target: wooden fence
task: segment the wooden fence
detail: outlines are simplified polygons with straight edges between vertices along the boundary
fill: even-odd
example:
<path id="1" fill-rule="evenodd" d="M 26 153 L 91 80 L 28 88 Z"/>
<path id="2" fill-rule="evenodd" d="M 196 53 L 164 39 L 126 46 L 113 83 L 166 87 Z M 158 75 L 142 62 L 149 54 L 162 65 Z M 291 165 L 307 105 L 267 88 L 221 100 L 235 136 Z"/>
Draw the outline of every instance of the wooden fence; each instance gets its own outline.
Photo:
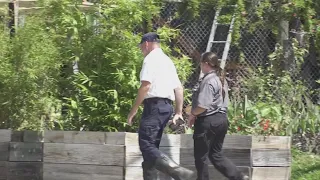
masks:
<path id="1" fill-rule="evenodd" d="M 142 158 L 138 144 L 138 137 L 136 133 L 114 132 L 86 132 L 64 131 L 47 131 L 43 132 L 0 130 L 0 180 L 139 180 L 143 179 L 141 166 Z M 223 149 L 226 156 L 230 158 L 244 173 L 250 175 L 253 180 L 290 180 L 290 175 L 291 155 L 290 151 L 291 143 L 290 137 L 280 137 L 272 136 L 268 137 L 256 136 L 245 136 L 227 135 Z M 165 134 L 163 137 L 160 148 L 177 162 L 185 167 L 195 170 L 193 154 L 193 142 L 192 135 L 185 134 L 181 135 Z M 224 180 L 225 178 L 210 165 L 211 180 Z M 171 179 L 160 172 L 158 176 L 160 180 L 166 180 Z"/>

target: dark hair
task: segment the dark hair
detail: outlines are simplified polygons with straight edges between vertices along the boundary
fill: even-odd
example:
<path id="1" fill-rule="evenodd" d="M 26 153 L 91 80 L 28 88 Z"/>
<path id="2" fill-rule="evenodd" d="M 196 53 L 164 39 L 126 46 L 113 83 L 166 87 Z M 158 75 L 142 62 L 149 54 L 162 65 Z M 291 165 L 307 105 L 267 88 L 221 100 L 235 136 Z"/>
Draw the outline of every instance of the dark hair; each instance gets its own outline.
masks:
<path id="1" fill-rule="evenodd" d="M 221 90 L 222 88 L 222 92 L 223 100 L 225 97 L 224 85 L 225 79 L 225 69 L 221 69 L 220 64 L 220 62 L 217 55 L 215 53 L 211 52 L 206 52 L 202 55 L 201 60 L 201 62 L 206 63 L 210 66 L 215 70 L 216 70 L 219 77 L 222 85 Z"/>

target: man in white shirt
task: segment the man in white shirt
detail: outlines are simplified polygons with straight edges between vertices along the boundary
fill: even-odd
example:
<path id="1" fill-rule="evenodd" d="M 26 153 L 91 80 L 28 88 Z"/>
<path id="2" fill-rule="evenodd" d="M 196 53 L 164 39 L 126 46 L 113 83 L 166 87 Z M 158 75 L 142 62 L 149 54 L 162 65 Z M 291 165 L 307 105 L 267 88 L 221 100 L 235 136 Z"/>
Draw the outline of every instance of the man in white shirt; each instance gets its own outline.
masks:
<path id="1" fill-rule="evenodd" d="M 141 38 L 140 47 L 145 58 L 143 62 L 142 69 L 140 73 L 140 81 L 141 83 L 136 100 L 128 116 L 128 124 L 132 125 L 132 120 L 136 113 L 139 107 L 143 102 L 144 108 L 139 127 L 139 145 L 144 160 L 142 164 L 144 180 L 157 180 L 156 169 L 169 175 L 176 180 L 186 180 L 192 177 L 194 173 L 191 170 L 181 167 L 158 149 L 159 147 L 163 131 L 171 117 L 173 113 L 173 101 L 176 101 L 175 114 L 172 120 L 174 124 L 180 117 L 182 120 L 183 92 L 183 88 L 177 74 L 174 64 L 170 58 L 166 55 L 164 53 L 160 47 L 160 37 L 155 33 L 147 33 Z"/>

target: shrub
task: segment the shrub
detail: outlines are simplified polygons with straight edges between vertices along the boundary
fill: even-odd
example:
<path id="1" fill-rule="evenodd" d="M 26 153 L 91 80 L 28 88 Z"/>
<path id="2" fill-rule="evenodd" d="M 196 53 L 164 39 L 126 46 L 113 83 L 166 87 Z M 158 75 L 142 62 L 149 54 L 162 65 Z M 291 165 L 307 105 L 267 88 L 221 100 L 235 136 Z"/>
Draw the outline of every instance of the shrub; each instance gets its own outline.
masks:
<path id="1" fill-rule="evenodd" d="M 33 15 L 28 15 L 24 26 L 18 29 L 16 35 L 10 40 L 8 33 L 2 32 L 0 36 L 3 40 L 0 44 L 2 48 L 0 56 L 3 60 L 0 62 L 3 69 L 0 73 L 1 96 L 0 101 L 2 107 L 0 113 L 2 119 L 9 119 L 3 123 L 5 128 L 22 129 L 40 129 L 45 128 L 50 129 L 108 131 L 135 131 L 137 126 L 130 127 L 126 126 L 126 118 L 135 99 L 139 83 L 139 74 L 143 59 L 142 55 L 137 45 L 141 37 L 141 33 L 134 33 L 138 29 L 149 29 L 150 24 L 149 19 L 158 16 L 162 4 L 157 1 L 128 1 L 124 0 L 104 1 L 100 2 L 100 6 L 96 5 L 84 11 L 77 2 L 66 0 L 52 0 L 39 2 L 44 9 Z M 182 82 L 186 81 L 192 70 L 192 64 L 186 56 L 172 57 L 172 52 L 177 50 L 173 47 L 168 45 L 172 39 L 176 38 L 180 32 L 176 30 L 165 26 L 157 30 L 163 39 L 162 47 L 172 58 L 176 66 Z M 146 20 L 149 24 L 145 27 L 141 27 Z M 74 63 L 78 65 L 78 69 L 75 69 Z"/>

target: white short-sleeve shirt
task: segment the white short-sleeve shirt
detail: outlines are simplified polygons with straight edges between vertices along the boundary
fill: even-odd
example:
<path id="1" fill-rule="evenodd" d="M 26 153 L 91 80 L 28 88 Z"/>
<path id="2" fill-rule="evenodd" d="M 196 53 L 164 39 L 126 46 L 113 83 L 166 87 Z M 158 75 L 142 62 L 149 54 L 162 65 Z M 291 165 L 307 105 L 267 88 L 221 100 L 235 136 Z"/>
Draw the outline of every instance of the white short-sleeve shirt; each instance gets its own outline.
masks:
<path id="1" fill-rule="evenodd" d="M 163 52 L 161 48 L 156 48 L 147 55 L 144 60 L 140 74 L 140 81 L 147 81 L 151 83 L 151 86 L 145 98 L 151 98 L 156 97 L 163 98 L 167 98 L 173 101 L 175 100 L 174 89 L 178 87 L 181 83 L 178 77 L 176 69 L 174 64 L 170 58 Z"/>

